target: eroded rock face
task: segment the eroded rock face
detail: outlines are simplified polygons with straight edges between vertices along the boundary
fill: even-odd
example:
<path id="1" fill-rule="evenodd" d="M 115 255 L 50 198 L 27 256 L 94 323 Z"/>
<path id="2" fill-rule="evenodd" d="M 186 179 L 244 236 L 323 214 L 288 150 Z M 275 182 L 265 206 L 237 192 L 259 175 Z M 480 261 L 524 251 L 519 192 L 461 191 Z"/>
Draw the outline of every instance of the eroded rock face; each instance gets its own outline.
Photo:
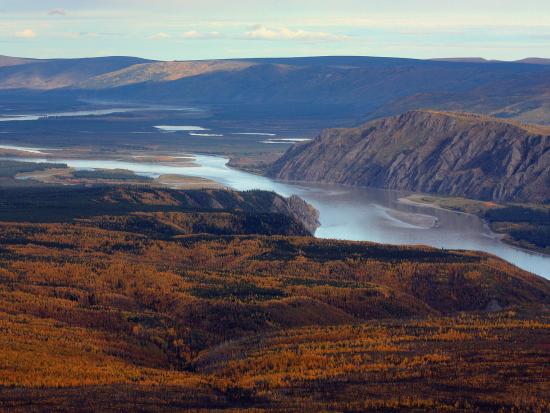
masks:
<path id="1" fill-rule="evenodd" d="M 319 137 L 310 143 L 294 146 L 268 169 L 268 175 L 281 179 L 342 184 L 407 190 L 498 201 L 542 202 L 550 200 L 550 128 L 532 125 L 525 125 L 505 120 L 469 114 L 428 111 L 411 111 L 399 116 L 374 121 L 353 129 L 331 129 L 323 131 Z"/>
<path id="2" fill-rule="evenodd" d="M 313 235 L 318 227 L 320 226 L 319 217 L 320 216 L 319 211 L 309 204 L 304 200 L 298 196 L 293 195 L 285 199 L 288 209 L 289 215 L 299 222 Z"/>

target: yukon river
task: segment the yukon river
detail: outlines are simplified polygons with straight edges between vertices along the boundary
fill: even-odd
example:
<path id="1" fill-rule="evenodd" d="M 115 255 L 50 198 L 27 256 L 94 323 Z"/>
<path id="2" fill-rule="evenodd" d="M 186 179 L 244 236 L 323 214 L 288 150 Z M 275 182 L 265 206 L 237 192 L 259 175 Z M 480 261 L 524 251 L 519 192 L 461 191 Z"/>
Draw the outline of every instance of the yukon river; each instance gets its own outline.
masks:
<path id="1" fill-rule="evenodd" d="M 503 243 L 498 235 L 494 234 L 482 220 L 475 216 L 439 209 L 402 203 L 399 199 L 409 194 L 403 192 L 364 188 L 355 188 L 342 186 L 279 182 L 268 178 L 229 168 L 225 158 L 205 155 L 193 155 L 195 166 L 180 166 L 158 162 L 135 162 L 118 160 L 68 159 L 44 159 L 28 158 L 24 160 L 36 162 L 55 162 L 66 163 L 69 167 L 85 169 L 127 169 L 139 175 L 154 177 L 169 174 L 206 178 L 220 183 L 235 190 L 261 189 L 274 191 L 284 196 L 297 195 L 303 198 L 319 210 L 321 224 L 316 233 L 316 237 L 395 244 L 422 244 L 438 248 L 475 250 L 487 252 L 498 256 L 523 269 L 550 279 L 550 256 L 525 251 Z"/>

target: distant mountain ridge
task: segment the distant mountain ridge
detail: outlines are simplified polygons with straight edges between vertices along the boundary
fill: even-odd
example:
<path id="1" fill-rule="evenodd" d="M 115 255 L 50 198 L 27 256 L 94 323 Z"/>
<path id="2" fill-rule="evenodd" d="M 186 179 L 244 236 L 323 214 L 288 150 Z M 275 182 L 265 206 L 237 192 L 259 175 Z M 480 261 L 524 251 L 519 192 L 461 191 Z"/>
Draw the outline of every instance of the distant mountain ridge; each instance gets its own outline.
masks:
<path id="1" fill-rule="evenodd" d="M 19 65 L 31 63 L 37 60 L 33 59 L 30 59 L 14 57 L 8 56 L 0 55 L 0 67 L 5 67 Z"/>
<path id="2" fill-rule="evenodd" d="M 550 59 L 546 58 L 542 58 L 532 57 L 531 58 L 527 58 L 520 60 L 519 60 L 516 62 L 531 64 L 537 64 L 550 65 Z"/>
<path id="3" fill-rule="evenodd" d="M 45 60 L 13 58 L 2 56 L 0 60 L 0 89 L 14 89 L 49 90 L 73 86 L 90 78 L 118 70 L 141 63 L 153 62 L 148 60 L 131 57 L 108 57 L 73 59 L 51 59 Z"/>
<path id="4" fill-rule="evenodd" d="M 313 112 L 334 118 L 345 114 L 348 119 L 369 120 L 421 108 L 435 108 L 439 110 L 474 112 L 506 118 L 514 118 L 531 123 L 550 123 L 550 68 L 545 59 L 531 58 L 518 62 L 455 61 L 349 56 L 313 57 L 160 62 L 128 57 L 113 57 L 82 59 L 21 60 L 0 58 L 0 94 L 12 97 L 15 92 L 32 99 L 35 94 L 53 101 L 88 99 L 193 105 L 229 105 L 263 107 L 272 115 L 281 110 L 301 116 L 308 115 Z"/>
<path id="5" fill-rule="evenodd" d="M 483 63 L 512 63 L 535 64 L 541 64 L 546 65 L 550 64 L 550 59 L 543 58 L 531 57 L 513 61 L 506 61 L 500 60 L 486 59 L 482 57 L 460 57 L 456 58 L 443 58 L 429 59 L 436 61 L 460 62 Z"/>
<path id="6" fill-rule="evenodd" d="M 411 111 L 402 115 L 372 121 L 358 128 L 325 130 L 319 137 L 310 143 L 294 146 L 268 170 L 268 175 L 279 179 L 333 183 L 407 190 L 495 201 L 550 202 L 550 127 L 527 125 L 512 121 L 471 114 L 430 111 Z"/>
<path id="7" fill-rule="evenodd" d="M 228 61 L 214 61 L 166 62 L 142 63 L 130 66 L 117 71 L 111 72 L 97 76 L 75 85 L 75 87 L 85 89 L 105 89 L 130 85 L 139 83 L 154 82 L 163 82 L 174 81 L 182 78 L 217 72 L 232 71 L 243 70 L 255 64 L 250 62 Z"/>

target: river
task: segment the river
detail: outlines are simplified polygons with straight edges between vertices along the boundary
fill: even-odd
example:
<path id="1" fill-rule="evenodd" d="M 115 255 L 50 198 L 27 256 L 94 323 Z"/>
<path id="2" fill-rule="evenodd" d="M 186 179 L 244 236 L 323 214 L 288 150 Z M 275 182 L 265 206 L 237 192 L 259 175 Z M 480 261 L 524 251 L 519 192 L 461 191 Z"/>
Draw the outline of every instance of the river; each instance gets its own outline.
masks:
<path id="1" fill-rule="evenodd" d="M 54 118 L 88 117 L 101 116 L 116 114 L 121 114 L 133 112 L 169 111 L 174 111 L 197 112 L 197 109 L 190 107 L 176 107 L 156 105 L 149 105 L 151 106 L 117 107 L 100 109 L 76 110 L 52 113 L 48 112 L 28 114 L 15 114 L 7 115 L 0 112 L 0 122 L 38 121 L 43 119 Z"/>
<path id="2" fill-rule="evenodd" d="M 342 186 L 279 182 L 260 176 L 230 168 L 226 165 L 228 159 L 206 155 L 194 155 L 196 166 L 178 166 L 167 164 L 124 161 L 120 160 L 66 159 L 43 159 L 29 158 L 24 160 L 36 162 L 54 162 L 65 163 L 71 167 L 85 169 L 127 169 L 144 176 L 157 177 L 164 174 L 174 174 L 211 179 L 236 190 L 248 190 L 253 189 L 272 190 L 284 196 L 298 195 L 319 209 L 321 225 L 316 232 L 317 237 L 396 244 L 421 244 L 441 248 L 475 250 L 487 252 L 498 256 L 523 269 L 550 279 L 550 256 L 525 251 L 503 243 L 498 235 L 494 234 L 478 216 L 421 206 L 405 204 L 398 199 L 409 194 L 404 192 L 362 188 L 354 188 Z"/>

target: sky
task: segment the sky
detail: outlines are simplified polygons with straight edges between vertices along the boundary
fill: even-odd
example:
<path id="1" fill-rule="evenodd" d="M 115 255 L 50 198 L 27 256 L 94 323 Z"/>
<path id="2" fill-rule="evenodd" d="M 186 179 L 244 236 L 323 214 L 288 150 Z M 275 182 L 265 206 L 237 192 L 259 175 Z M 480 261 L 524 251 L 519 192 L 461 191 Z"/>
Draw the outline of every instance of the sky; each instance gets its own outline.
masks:
<path id="1" fill-rule="evenodd" d="M 0 0 L 0 55 L 41 58 L 122 55 L 162 60 L 337 55 L 387 56 L 417 58 L 454 57 L 482 57 L 491 59 L 514 60 L 529 57 L 550 57 L 550 0 L 244 0 Z"/>

